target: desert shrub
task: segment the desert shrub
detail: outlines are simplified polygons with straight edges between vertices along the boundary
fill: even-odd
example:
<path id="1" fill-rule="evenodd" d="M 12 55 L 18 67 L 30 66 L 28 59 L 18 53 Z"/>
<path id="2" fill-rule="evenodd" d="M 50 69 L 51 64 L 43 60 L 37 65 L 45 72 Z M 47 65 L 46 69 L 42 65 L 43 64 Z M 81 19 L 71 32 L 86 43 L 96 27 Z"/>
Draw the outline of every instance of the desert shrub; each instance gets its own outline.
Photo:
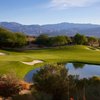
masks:
<path id="1" fill-rule="evenodd" d="M 4 75 L 0 76 L 0 96 L 4 97 L 8 97 L 18 94 L 21 89 L 21 85 L 20 87 L 18 79 L 14 76 L 16 75 L 7 74 L 9 75 Z"/>

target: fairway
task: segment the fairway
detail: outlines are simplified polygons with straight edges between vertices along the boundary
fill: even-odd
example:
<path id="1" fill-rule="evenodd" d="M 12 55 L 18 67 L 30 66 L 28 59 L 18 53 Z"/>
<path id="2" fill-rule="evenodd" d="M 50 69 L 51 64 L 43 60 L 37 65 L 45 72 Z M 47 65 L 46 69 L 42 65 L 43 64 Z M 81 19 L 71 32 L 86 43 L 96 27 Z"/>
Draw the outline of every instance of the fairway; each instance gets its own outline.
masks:
<path id="1" fill-rule="evenodd" d="M 76 45 L 78 46 L 70 46 L 54 48 L 46 49 L 30 50 L 25 51 L 21 52 L 8 51 L 0 50 L 1 53 L 5 53 L 7 55 L 0 56 L 0 74 L 4 74 L 10 72 L 15 72 L 19 78 L 23 78 L 25 75 L 26 74 L 31 70 L 36 68 L 37 67 L 43 66 L 44 64 L 60 62 L 81 62 L 95 64 L 100 64 L 100 51 L 98 50 L 90 49 L 89 47 L 85 46 L 80 46 Z M 42 60 L 43 62 L 44 63 L 33 65 L 29 65 L 22 63 L 23 61 L 26 62 L 30 62 L 34 60 Z"/>

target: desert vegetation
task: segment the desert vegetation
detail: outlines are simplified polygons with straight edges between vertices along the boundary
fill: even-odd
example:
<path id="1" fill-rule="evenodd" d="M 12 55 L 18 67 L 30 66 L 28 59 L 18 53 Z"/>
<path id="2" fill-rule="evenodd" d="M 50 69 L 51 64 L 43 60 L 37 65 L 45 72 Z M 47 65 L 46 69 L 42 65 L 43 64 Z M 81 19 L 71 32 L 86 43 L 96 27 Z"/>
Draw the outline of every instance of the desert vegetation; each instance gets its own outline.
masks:
<path id="1" fill-rule="evenodd" d="M 33 74 L 33 84 L 30 89 L 31 92 L 25 95 L 25 94 L 20 95 L 19 93 L 23 88 L 18 79 L 12 74 L 8 74 L 0 77 L 0 96 L 3 96 L 1 97 L 6 98 L 11 97 L 12 100 L 22 100 L 20 99 L 29 100 L 63 100 L 72 100 L 70 99 L 77 100 L 99 100 L 100 94 L 100 78 L 95 76 L 90 78 L 79 79 L 79 76 L 72 75 L 68 75 L 68 71 L 63 64 L 48 64 L 41 68 L 37 73 Z"/>
<path id="2" fill-rule="evenodd" d="M 12 97 L 12 96 L 16 95 L 21 91 L 22 87 L 19 83 L 19 81 L 15 75 L 11 73 L 9 74 L 1 75 L 0 78 L 0 96 L 4 98 Z"/>

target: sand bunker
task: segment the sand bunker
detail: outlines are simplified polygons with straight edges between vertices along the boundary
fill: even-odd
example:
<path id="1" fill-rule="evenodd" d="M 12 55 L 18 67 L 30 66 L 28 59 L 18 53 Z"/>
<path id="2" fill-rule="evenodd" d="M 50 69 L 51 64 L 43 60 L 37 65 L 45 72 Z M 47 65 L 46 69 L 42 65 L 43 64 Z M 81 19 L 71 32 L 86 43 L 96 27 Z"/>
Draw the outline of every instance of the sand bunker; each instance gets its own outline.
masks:
<path id="1" fill-rule="evenodd" d="M 43 63 L 43 61 L 39 60 L 34 60 L 31 62 L 22 62 L 23 64 L 30 65 L 34 65 L 39 63 Z"/>
<path id="2" fill-rule="evenodd" d="M 88 50 L 92 50 L 91 49 L 87 47 L 86 49 Z"/>
<path id="3" fill-rule="evenodd" d="M 85 49 L 89 50 L 100 51 L 99 49 L 93 48 L 93 49 L 88 47 Z"/>
<path id="4" fill-rule="evenodd" d="M 96 51 L 100 51 L 99 49 L 96 49 Z"/>
<path id="5" fill-rule="evenodd" d="M 1 53 L 0 51 L 0 56 L 2 56 L 7 55 L 5 53 Z"/>

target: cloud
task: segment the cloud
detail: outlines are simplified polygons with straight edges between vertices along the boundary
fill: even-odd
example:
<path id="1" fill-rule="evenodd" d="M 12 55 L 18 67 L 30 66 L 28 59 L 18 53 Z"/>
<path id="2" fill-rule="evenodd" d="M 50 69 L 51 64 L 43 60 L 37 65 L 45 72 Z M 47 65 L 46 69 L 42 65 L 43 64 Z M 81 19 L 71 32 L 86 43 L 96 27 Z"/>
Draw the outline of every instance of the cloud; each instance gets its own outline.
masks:
<path id="1" fill-rule="evenodd" d="M 63 9 L 65 8 L 76 7 L 83 7 L 93 5 L 95 3 L 99 2 L 99 0 L 51 0 L 50 7 L 52 7 L 56 8 L 54 7 Z"/>

